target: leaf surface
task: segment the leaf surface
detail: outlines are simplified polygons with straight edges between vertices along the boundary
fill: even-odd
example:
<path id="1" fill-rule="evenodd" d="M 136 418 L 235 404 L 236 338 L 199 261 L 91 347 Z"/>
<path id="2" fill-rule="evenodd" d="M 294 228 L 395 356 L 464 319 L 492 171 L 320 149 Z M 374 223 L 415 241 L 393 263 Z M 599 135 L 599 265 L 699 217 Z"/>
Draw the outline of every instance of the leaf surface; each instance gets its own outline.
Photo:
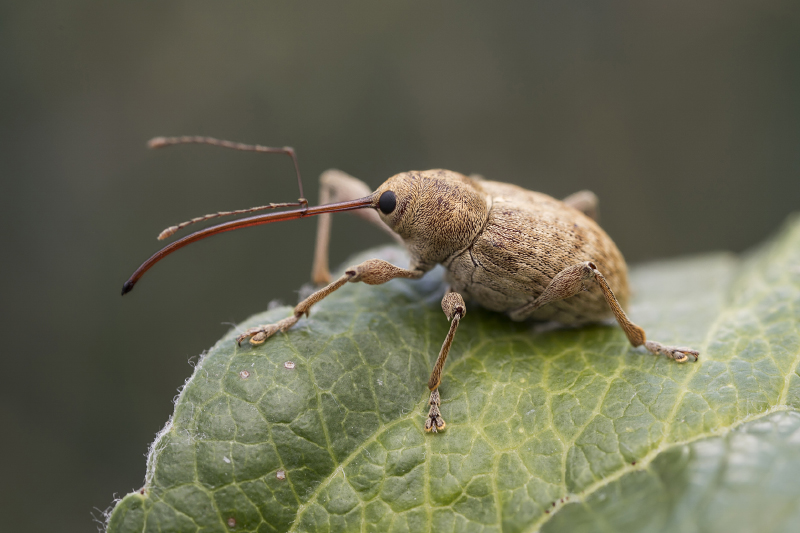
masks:
<path id="1" fill-rule="evenodd" d="M 310 318 L 258 347 L 237 347 L 233 330 L 202 358 L 177 401 L 175 413 L 150 450 L 144 490 L 122 498 L 109 518 L 109 532 L 338 531 L 551 531 L 786 530 L 798 520 L 800 457 L 800 387 L 800 219 L 795 218 L 776 239 L 744 259 L 722 253 L 640 266 L 631 271 L 634 298 L 629 314 L 655 341 L 692 346 L 702 352 L 699 363 L 682 365 L 631 347 L 619 327 L 602 325 L 546 332 L 470 305 L 456 336 L 440 387 L 447 430 L 437 435 L 424 434 L 428 376 L 449 327 L 439 305 L 443 290 L 440 270 L 419 281 L 396 280 L 378 287 L 350 283 L 313 308 Z M 376 256 L 404 266 L 405 258 L 396 248 L 383 248 L 352 259 L 351 264 Z M 239 328 L 280 320 L 291 312 L 286 306 L 252 317 Z M 771 520 L 760 519 L 769 509 Z"/>

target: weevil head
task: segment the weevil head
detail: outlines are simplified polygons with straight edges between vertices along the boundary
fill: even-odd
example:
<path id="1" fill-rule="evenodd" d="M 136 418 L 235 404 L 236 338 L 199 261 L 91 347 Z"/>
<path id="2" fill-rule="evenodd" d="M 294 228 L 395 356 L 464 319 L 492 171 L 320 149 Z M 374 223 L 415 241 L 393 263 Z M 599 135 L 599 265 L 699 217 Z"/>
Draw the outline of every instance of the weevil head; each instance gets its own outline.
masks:
<path id="1" fill-rule="evenodd" d="M 480 233 L 487 219 L 489 208 L 487 196 L 476 181 L 451 171 L 438 169 L 425 171 L 412 171 L 394 175 L 379 187 L 373 196 L 378 214 L 391 229 L 401 236 L 410 252 L 419 260 L 426 263 L 438 263 L 469 246 Z"/>

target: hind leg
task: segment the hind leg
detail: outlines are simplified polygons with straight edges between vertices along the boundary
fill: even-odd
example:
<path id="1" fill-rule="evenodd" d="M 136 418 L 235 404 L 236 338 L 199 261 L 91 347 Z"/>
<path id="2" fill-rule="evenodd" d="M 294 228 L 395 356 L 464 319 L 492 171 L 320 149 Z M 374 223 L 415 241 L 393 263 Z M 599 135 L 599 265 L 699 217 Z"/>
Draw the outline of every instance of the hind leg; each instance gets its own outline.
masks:
<path id="1" fill-rule="evenodd" d="M 519 319 L 526 317 L 533 311 L 549 303 L 572 296 L 586 289 L 586 284 L 595 283 L 599 286 L 618 323 L 625 333 L 630 343 L 635 347 L 643 345 L 651 353 L 664 355 L 678 362 L 697 361 L 700 353 L 690 348 L 664 345 L 658 342 L 647 340 L 644 330 L 629 319 L 620 305 L 602 273 L 598 269 L 594 263 L 588 261 L 571 266 L 559 272 L 536 300 L 509 313 L 512 318 Z"/>
<path id="2" fill-rule="evenodd" d="M 597 222 L 598 219 L 598 207 L 599 201 L 597 196 L 592 192 L 588 190 L 583 190 L 572 194 L 562 200 L 566 204 L 580 211 Z"/>

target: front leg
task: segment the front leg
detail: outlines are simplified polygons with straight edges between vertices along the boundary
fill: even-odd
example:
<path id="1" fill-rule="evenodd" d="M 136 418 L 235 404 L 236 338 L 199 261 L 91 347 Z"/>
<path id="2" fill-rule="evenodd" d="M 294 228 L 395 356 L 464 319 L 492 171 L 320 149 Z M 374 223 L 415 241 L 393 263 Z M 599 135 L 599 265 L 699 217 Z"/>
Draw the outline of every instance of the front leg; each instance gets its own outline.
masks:
<path id="1" fill-rule="evenodd" d="M 417 279 L 423 276 L 426 271 L 422 268 L 414 266 L 410 269 L 403 269 L 380 259 L 372 259 L 352 267 L 348 268 L 340 278 L 312 294 L 297 305 L 294 309 L 293 315 L 274 324 L 262 325 L 250 328 L 237 337 L 237 343 L 241 344 L 244 339 L 250 337 L 250 344 L 259 345 L 263 343 L 270 337 L 279 331 L 284 332 L 297 323 L 302 316 L 308 314 L 312 306 L 348 282 L 362 282 L 372 285 L 382 284 L 394 278 L 402 278 Z"/>
<path id="2" fill-rule="evenodd" d="M 341 171 L 332 169 L 324 172 L 320 177 L 320 184 L 319 201 L 320 205 L 358 199 L 369 195 L 372 191 L 367 184 Z M 331 227 L 331 213 L 325 213 L 318 216 L 317 234 L 312 267 L 312 281 L 318 286 L 331 283 L 331 278 L 328 265 L 329 247 Z M 354 215 L 358 216 L 379 227 L 388 233 L 402 245 L 402 239 L 384 224 L 375 210 L 371 209 L 352 210 Z"/>
<path id="3" fill-rule="evenodd" d="M 682 363 L 690 360 L 697 361 L 699 352 L 690 348 L 664 345 L 658 342 L 646 340 L 646 336 L 644 330 L 629 319 L 617 300 L 603 275 L 592 261 L 587 261 L 566 268 L 557 274 L 539 297 L 532 302 L 509 313 L 511 317 L 516 319 L 526 317 L 533 311 L 549 303 L 572 296 L 586 289 L 586 283 L 596 283 L 600 288 L 617 321 L 625 333 L 630 343 L 635 347 L 644 345 L 647 350 L 654 354 L 661 354 Z"/>
<path id="4" fill-rule="evenodd" d="M 440 413 L 440 397 L 438 389 L 441 382 L 442 371 L 452 343 L 453 339 L 461 318 L 467 313 L 463 298 L 457 292 L 448 292 L 443 298 L 441 304 L 444 312 L 451 324 L 449 331 L 442 346 L 433 370 L 430 376 L 428 386 L 431 391 L 429 402 L 430 410 L 425 426 L 426 431 L 431 431 L 435 433 L 444 428 L 446 424 Z"/>

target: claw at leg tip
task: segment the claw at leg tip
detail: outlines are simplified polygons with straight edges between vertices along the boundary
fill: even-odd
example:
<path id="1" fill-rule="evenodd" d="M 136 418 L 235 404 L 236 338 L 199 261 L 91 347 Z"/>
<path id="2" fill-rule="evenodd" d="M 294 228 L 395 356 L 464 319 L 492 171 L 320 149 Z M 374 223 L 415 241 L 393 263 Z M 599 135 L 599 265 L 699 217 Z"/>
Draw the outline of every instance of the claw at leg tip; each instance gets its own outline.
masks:
<path id="1" fill-rule="evenodd" d="M 428 432 L 437 433 L 441 430 L 445 429 L 446 425 L 445 421 L 440 417 L 429 417 L 426 422 L 425 427 L 425 431 Z"/>

